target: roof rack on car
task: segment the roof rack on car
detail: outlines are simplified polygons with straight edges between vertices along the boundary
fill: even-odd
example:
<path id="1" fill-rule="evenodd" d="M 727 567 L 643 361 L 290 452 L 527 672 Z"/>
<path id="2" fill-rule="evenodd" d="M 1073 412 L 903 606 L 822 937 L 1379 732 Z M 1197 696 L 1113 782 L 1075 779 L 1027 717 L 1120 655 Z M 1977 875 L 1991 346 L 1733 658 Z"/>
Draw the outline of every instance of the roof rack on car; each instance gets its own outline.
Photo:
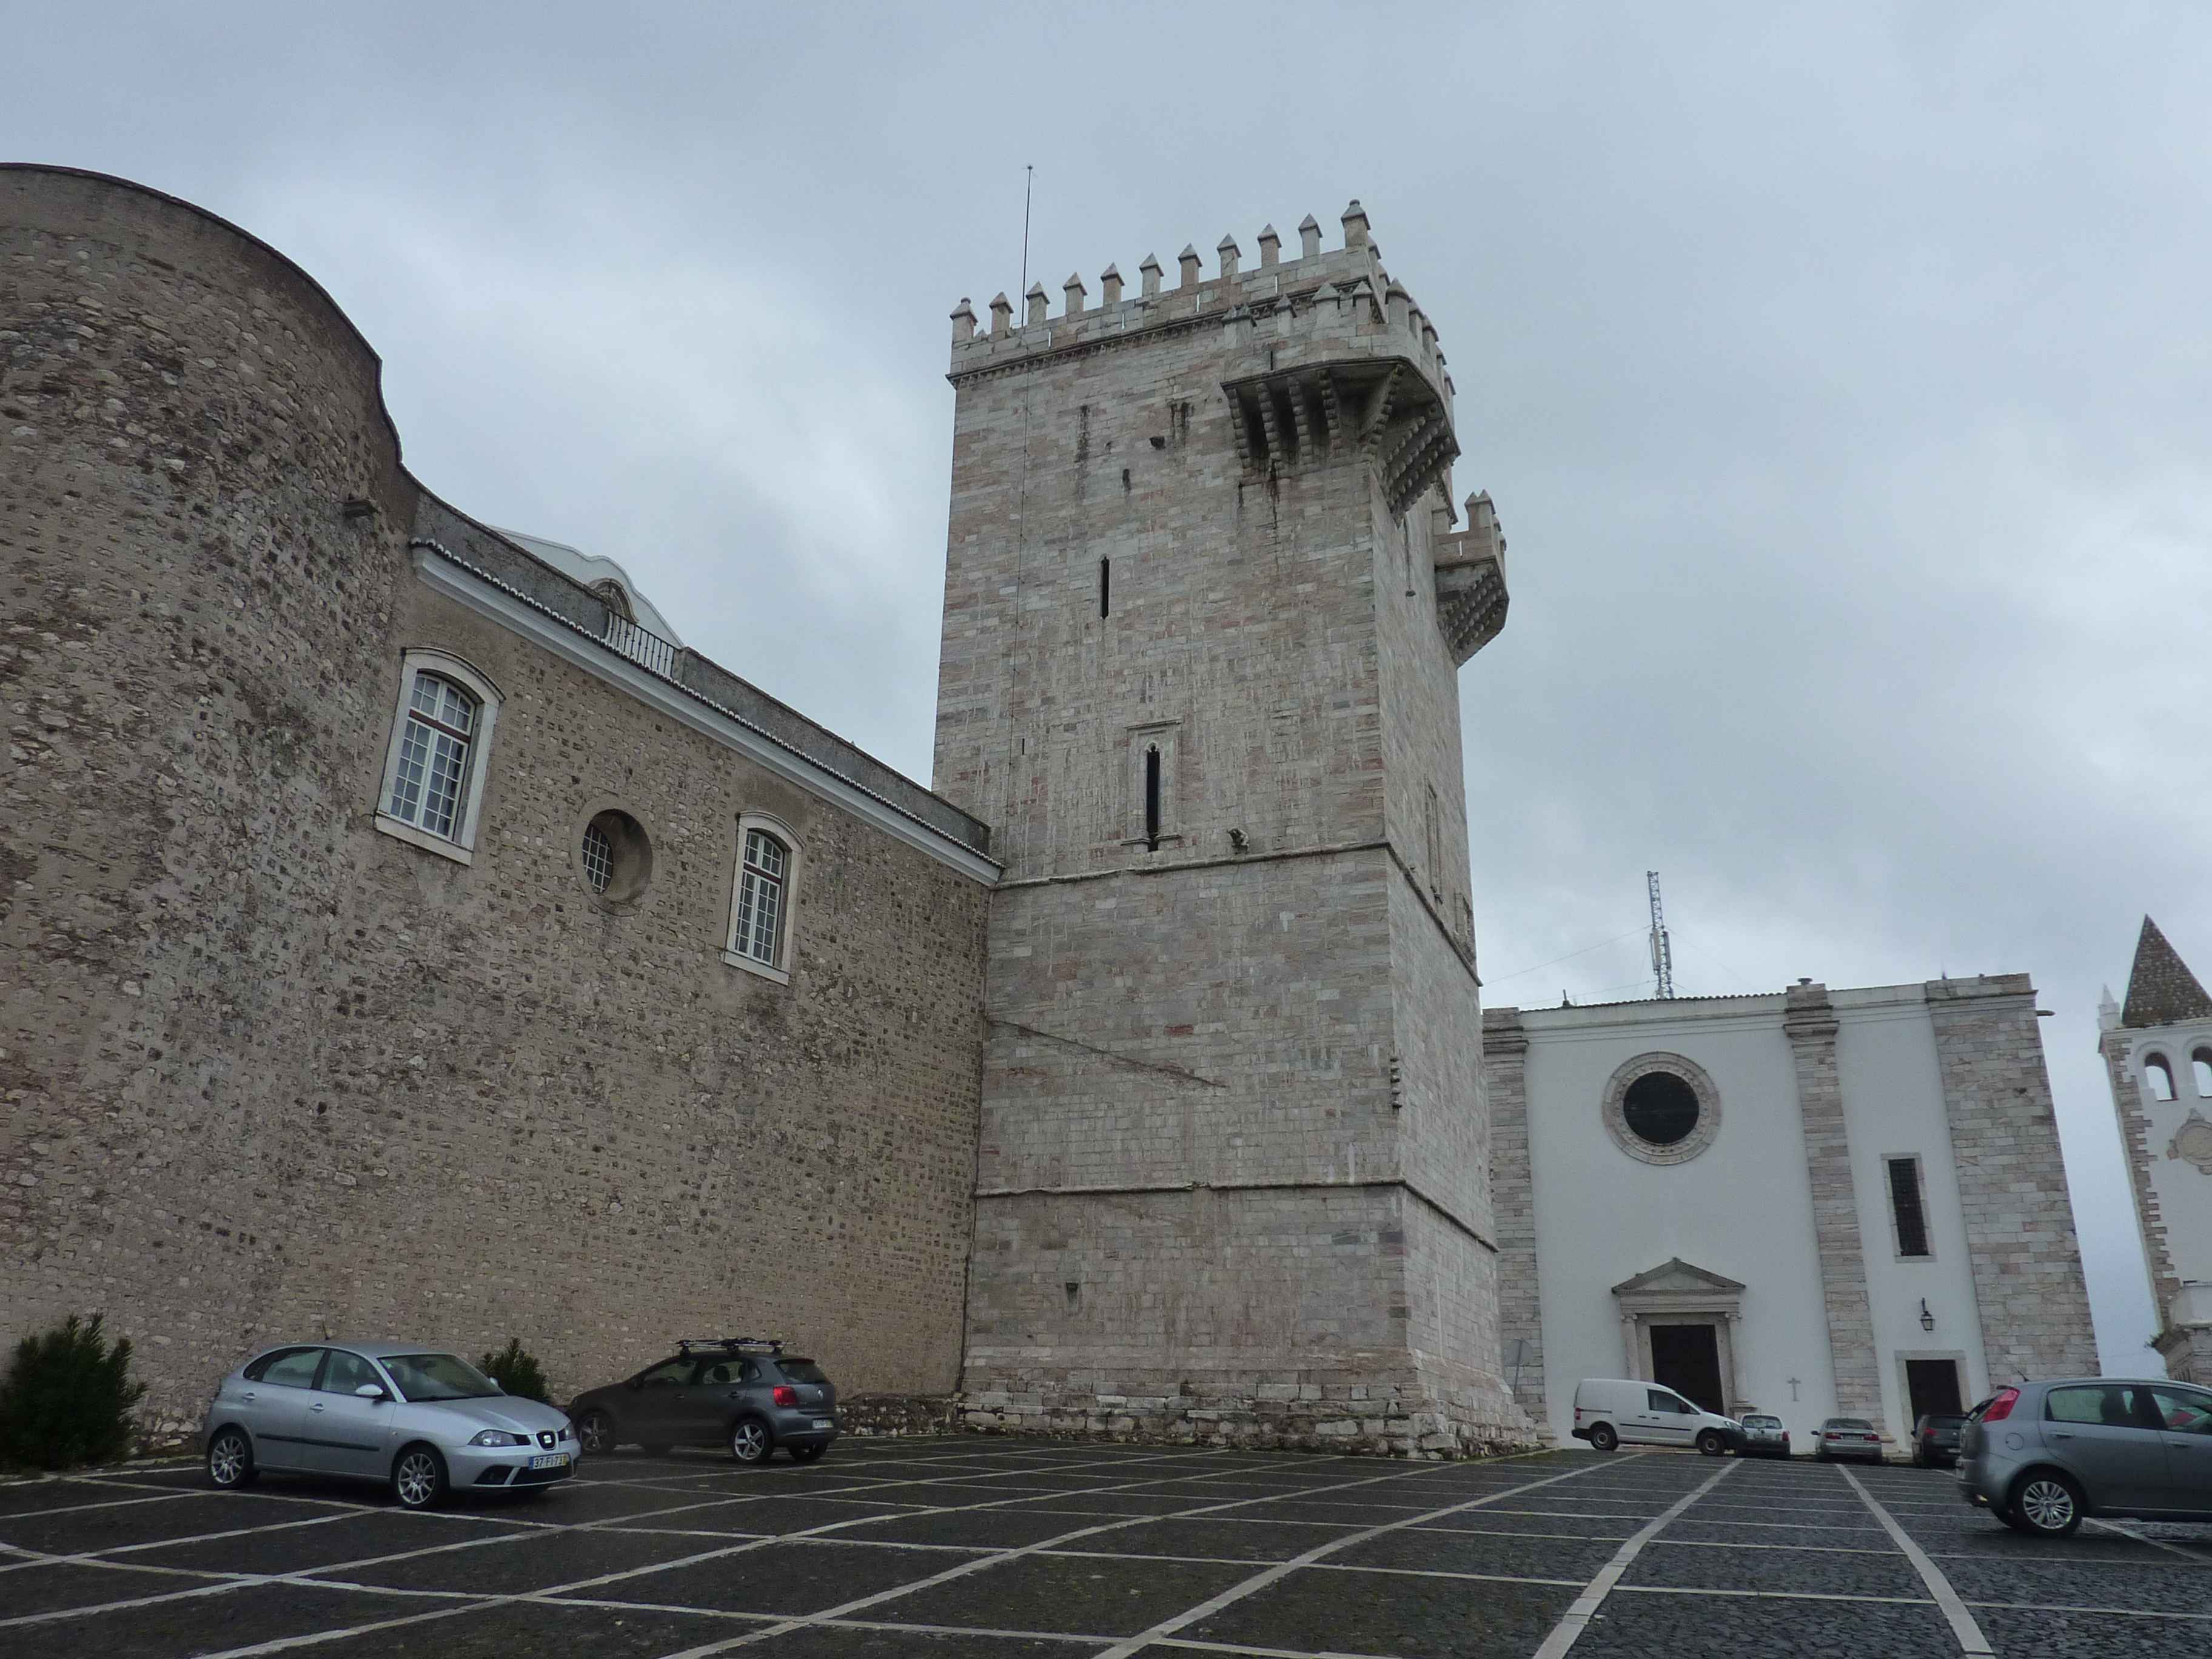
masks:
<path id="1" fill-rule="evenodd" d="M 749 1336 L 727 1336 L 714 1338 L 678 1340 L 678 1346 L 680 1352 L 686 1353 L 698 1349 L 732 1350 L 744 1349 L 780 1352 L 784 1346 L 781 1339 Z"/>

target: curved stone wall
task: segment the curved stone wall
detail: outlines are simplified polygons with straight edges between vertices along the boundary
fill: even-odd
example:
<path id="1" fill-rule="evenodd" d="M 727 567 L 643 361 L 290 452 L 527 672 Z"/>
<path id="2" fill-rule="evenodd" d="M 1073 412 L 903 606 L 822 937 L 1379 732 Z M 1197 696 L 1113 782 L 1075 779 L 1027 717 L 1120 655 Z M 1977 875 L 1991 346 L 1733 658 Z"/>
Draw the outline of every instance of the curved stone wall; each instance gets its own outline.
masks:
<path id="1" fill-rule="evenodd" d="M 476 1352 L 520 1335 L 562 1393 L 630 1374 L 679 1337 L 765 1329 L 817 1352 L 847 1392 L 942 1393 L 956 1385 L 975 1149 L 986 885 L 970 872 L 743 755 L 641 692 L 636 664 L 504 587 L 410 547 L 414 536 L 491 538 L 408 477 L 378 393 L 378 360 L 320 289 L 271 249 L 187 205 L 116 180 L 51 169 L 0 168 L 0 696 L 15 757 L 0 786 L 0 1343 L 70 1312 L 101 1311 L 137 1342 L 155 1410 L 179 1423 L 247 1352 L 279 1339 L 392 1336 Z M 467 865 L 377 830 L 374 809 L 406 651 L 461 658 L 503 698 L 482 755 L 481 831 Z M 750 811 L 787 825 L 800 852 L 786 980 L 772 981 L 726 960 L 739 822 Z M 652 881 L 622 908 L 595 902 L 577 862 L 583 823 L 603 805 L 624 811 L 652 835 Z"/>
<path id="2" fill-rule="evenodd" d="M 268 248 L 187 204 L 115 180 L 52 169 L 9 167 L 0 171 L 0 673 L 11 749 L 0 861 L 0 1074 L 8 1110 L 0 1138 L 0 1327 L 95 1307 L 197 1370 L 228 1358 L 283 1272 L 277 1146 L 316 1107 L 282 1085 L 316 1044 L 357 780 L 386 722 L 379 651 L 414 500 L 380 398 L 377 358 L 319 288 Z M 348 519 L 349 498 L 374 500 L 378 514 Z"/>

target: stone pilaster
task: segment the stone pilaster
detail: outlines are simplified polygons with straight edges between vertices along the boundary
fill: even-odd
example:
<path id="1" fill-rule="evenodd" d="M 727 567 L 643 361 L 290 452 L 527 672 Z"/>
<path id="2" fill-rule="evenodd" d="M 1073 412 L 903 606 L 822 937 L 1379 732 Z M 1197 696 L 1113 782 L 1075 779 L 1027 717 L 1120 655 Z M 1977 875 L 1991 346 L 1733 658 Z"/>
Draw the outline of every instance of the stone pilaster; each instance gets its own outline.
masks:
<path id="1" fill-rule="evenodd" d="M 1926 988 L 1990 1382 L 2095 1373 L 2099 1362 L 2035 1008 L 2034 990 L 2026 975 L 1928 981 Z"/>
<path id="2" fill-rule="evenodd" d="M 1501 1369 L 1516 1401 L 1540 1429 L 1546 1419 L 1546 1393 L 1526 1079 L 1528 1036 L 1517 1008 L 1505 1007 L 1484 1011 L 1484 1085 L 1491 1121 L 1493 1219 L 1497 1243 Z M 1516 1340 L 1527 1342 L 1526 1356 L 1515 1384 L 1512 1357 Z"/>
<path id="3" fill-rule="evenodd" d="M 1824 984 L 1790 987 L 1784 1024 L 1792 1052 L 1819 1254 L 1838 1412 L 1879 1422 L 1882 1416 L 1879 1374 L 1862 1239 L 1837 1058 L 1838 1023 Z"/>
<path id="4" fill-rule="evenodd" d="M 2118 1030 L 2105 1032 L 2100 1041 L 2119 1128 L 2157 1321 L 2162 1328 L 2181 1284 L 2173 1261 L 2160 1201 L 2152 1177 L 2153 1158 L 2150 1118 L 2143 1105 L 2142 1089 L 2130 1063 L 2130 1031 Z"/>

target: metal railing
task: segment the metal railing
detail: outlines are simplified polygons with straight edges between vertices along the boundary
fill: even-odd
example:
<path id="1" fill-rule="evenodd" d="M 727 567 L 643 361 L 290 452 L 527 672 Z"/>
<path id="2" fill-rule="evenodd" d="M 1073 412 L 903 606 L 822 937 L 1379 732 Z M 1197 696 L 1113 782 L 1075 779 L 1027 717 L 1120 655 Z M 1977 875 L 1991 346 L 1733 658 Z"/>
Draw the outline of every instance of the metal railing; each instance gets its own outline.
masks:
<path id="1" fill-rule="evenodd" d="M 609 610 L 603 640 L 622 654 L 663 678 L 674 678 L 678 647 L 672 642 Z"/>

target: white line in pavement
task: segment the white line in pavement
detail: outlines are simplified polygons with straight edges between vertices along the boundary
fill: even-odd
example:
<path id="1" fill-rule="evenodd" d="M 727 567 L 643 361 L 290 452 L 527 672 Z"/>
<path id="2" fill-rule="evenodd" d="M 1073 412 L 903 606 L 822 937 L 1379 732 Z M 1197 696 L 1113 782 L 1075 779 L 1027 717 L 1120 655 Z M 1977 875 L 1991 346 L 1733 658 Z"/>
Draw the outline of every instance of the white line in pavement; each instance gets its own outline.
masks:
<path id="1" fill-rule="evenodd" d="M 756 1634 L 687 1649 L 665 1659 L 700 1659 L 814 1625 L 836 1622 L 875 1606 L 1084 1538 L 1159 1521 L 1212 1517 L 1231 1510 L 1275 1500 L 1249 1498 L 1187 1509 L 1164 1516 L 1131 1516 L 993 1553 L 929 1577 L 864 1596 L 811 1615 L 798 1616 Z M 1170 1633 L 1328 1552 L 1391 1531 L 1589 1472 L 1581 1469 L 1503 1490 L 1430 1512 L 1375 1526 L 1309 1551 L 1291 1561 L 1261 1571 L 1232 1589 L 1129 1639 L 1103 1650 L 1092 1659 L 1126 1659 L 1147 1642 Z M 1416 1468 L 1311 1488 L 1315 1495 L 1389 1481 L 1414 1480 L 1461 1467 L 1439 1462 Z"/>
<path id="2" fill-rule="evenodd" d="M 2178 1555 L 2199 1565 L 2212 1565 L 2212 1558 L 2203 1555 L 2177 1543 L 2151 1537 L 2133 1528 L 2109 1520 L 2094 1519 L 2089 1522 L 2090 1525 L 2121 1534 L 2136 1541 Z"/>
<path id="3" fill-rule="evenodd" d="M 1609 1592 L 1646 1545 L 1658 1532 L 1715 1486 L 1741 1464 L 1730 1461 L 1630 1536 L 1578 1595 L 1536 1651 L 1534 1659 L 1563 1659 L 1579 1638 Z"/>
<path id="4" fill-rule="evenodd" d="M 138 1598 L 131 1601 L 63 1610 L 0 1621 L 0 1627 L 85 1616 L 152 1602 L 173 1601 L 250 1587 L 278 1583 L 304 1585 L 356 1593 L 451 1596 L 458 1601 L 457 1606 L 362 1626 L 272 1639 L 210 1656 L 206 1659 L 241 1659 L 318 1644 L 367 1631 L 379 1631 L 453 1616 L 475 1607 L 488 1607 L 520 1601 L 547 1600 L 567 1591 L 658 1573 L 673 1566 L 731 1556 L 787 1540 L 806 1540 L 847 1527 L 868 1523 L 868 1520 L 899 1517 L 857 1517 L 779 1536 L 740 1534 L 730 1548 L 706 1552 L 675 1562 L 663 1561 L 570 1583 L 541 1587 L 521 1594 L 487 1594 L 460 1591 L 393 1591 L 388 1587 L 355 1583 L 319 1575 L 466 1548 L 505 1540 L 470 1540 L 463 1543 L 280 1574 L 229 1576 L 220 1583 L 166 1596 Z M 1160 1474 L 1141 1481 L 1112 1477 L 1107 1484 L 1081 1490 L 1103 1492 L 1207 1477 L 1177 1474 Z M 1125 1468 L 1136 1465 L 1187 1461 L 1189 1454 L 1164 1452 L 1146 1456 L 1118 1459 L 1097 1465 L 1067 1465 L 1071 1468 Z M 992 1503 L 942 1508 L 927 1512 L 934 1516 L 999 1508 L 1008 1500 L 1000 1499 Z M 1314 1459 L 1281 1458 L 1260 1465 L 1260 1468 L 1314 1467 Z M 606 1522 L 583 1522 L 560 1528 L 565 1531 L 606 1530 Z M 1390 1475 L 1341 1483 L 1316 1489 L 1324 1491 L 1403 1476 Z M 1147 1516 L 1125 1517 L 1115 1524 L 1127 1525 L 1159 1517 Z M 806 1620 L 792 1621 L 783 1615 L 772 1615 L 782 1623 L 806 1624 Z M 1242 1499 L 1217 1508 L 1269 1500 Z M 678 1505 L 678 1510 L 712 1506 L 708 1504 Z M 1342 1463 L 1352 1459 L 1334 1458 L 1322 1461 Z M 899 1594 L 918 1586 L 907 1586 L 890 1594 Z M 609 1518 L 635 1520 L 640 1516 Z M 674 1510 L 648 1514 L 678 1512 Z"/>
<path id="5" fill-rule="evenodd" d="M 1917 1571 L 1948 1621 L 1963 1654 L 1979 1659 L 1989 1659 L 1994 1653 L 1985 1635 L 1949 1581 L 1923 1549 L 1904 1530 L 1900 1524 L 1878 1503 L 1850 1470 L 1838 1465 L 1836 1472 L 1851 1486 Z"/>
<path id="6" fill-rule="evenodd" d="M 1095 1656 L 1093 1659 L 1129 1659 L 1151 1642 L 1164 1638 L 1278 1582 L 1299 1569 L 1320 1564 L 1326 1556 L 1387 1534 L 1412 1528 L 1417 1522 L 1440 1518 L 1481 1506 L 1502 1497 L 1572 1479 L 1591 1471 L 1579 1468 L 1443 1508 L 1406 1520 L 1381 1524 L 1315 1547 L 1289 1560 L 1268 1567 L 1248 1579 Z"/>

